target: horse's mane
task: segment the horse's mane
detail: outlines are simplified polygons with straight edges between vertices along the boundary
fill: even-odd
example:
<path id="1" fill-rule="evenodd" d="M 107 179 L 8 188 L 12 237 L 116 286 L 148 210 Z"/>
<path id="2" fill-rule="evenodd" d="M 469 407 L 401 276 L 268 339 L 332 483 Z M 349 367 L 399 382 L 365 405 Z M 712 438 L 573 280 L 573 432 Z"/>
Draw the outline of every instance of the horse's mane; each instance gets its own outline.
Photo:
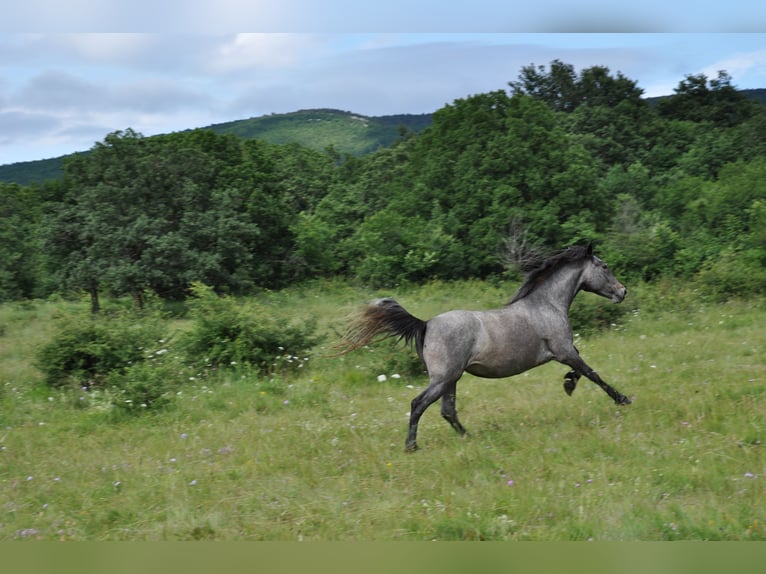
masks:
<path id="1" fill-rule="evenodd" d="M 538 267 L 530 272 L 527 276 L 525 281 L 518 290 L 507 306 L 512 304 L 522 299 L 528 295 L 545 279 L 561 266 L 571 262 L 582 260 L 592 255 L 592 247 L 571 246 L 555 254 L 547 259 Z"/>

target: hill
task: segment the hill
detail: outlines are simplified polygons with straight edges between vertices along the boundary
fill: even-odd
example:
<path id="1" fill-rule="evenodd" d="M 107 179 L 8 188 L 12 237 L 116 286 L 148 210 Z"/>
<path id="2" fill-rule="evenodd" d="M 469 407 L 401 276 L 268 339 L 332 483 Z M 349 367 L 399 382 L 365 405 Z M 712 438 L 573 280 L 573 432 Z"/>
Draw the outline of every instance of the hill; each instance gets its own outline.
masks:
<path id="1" fill-rule="evenodd" d="M 276 144 L 297 143 L 313 149 L 323 150 L 331 146 L 338 152 L 353 155 L 362 155 L 393 144 L 400 135 L 402 130 L 418 132 L 432 124 L 431 114 L 412 115 L 408 114 L 370 117 L 343 111 L 327 109 L 314 109 L 282 114 L 274 114 L 212 125 L 204 127 L 220 134 L 231 134 L 246 139 L 255 138 Z M 57 178 L 61 176 L 64 157 L 16 163 L 0 166 L 0 182 L 21 184 L 25 185 Z"/>
<path id="2" fill-rule="evenodd" d="M 220 134 L 232 134 L 246 139 L 257 138 L 276 144 L 297 143 L 313 149 L 322 150 L 332 146 L 338 152 L 354 155 L 362 155 L 393 144 L 401 134 L 402 129 L 418 132 L 431 124 L 431 114 L 370 117 L 331 109 L 310 109 L 284 114 L 275 114 L 213 125 L 206 128 Z"/>

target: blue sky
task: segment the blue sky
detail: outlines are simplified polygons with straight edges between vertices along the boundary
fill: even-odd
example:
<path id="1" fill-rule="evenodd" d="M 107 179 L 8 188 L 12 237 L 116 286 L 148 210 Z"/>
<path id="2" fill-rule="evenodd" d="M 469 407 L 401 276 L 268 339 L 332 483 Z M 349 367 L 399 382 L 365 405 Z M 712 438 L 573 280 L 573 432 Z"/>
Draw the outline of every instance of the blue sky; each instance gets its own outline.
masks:
<path id="1" fill-rule="evenodd" d="M 150 135 L 261 115 L 318 107 L 336 108 L 366 115 L 432 112 L 458 98 L 506 87 L 526 64 L 546 65 L 556 58 L 579 69 L 600 64 L 635 80 L 648 96 L 669 94 L 688 73 L 715 76 L 718 70 L 727 70 L 738 88 L 766 88 L 766 24 L 758 31 L 750 22 L 766 22 L 766 8 L 752 2 L 748 18 L 738 16 L 731 2 L 711 14 L 688 2 L 686 19 L 678 15 L 684 4 L 643 3 L 644 12 L 634 14 L 623 8 L 601 9 L 594 1 L 579 5 L 576 13 L 563 2 L 541 2 L 542 12 L 514 12 L 506 1 L 474 0 L 468 18 L 453 8 L 460 3 L 389 1 L 384 8 L 347 0 L 319 3 L 303 0 L 261 1 L 219 0 L 215 5 L 193 0 L 148 3 L 135 1 L 131 12 L 107 1 L 96 11 L 90 1 L 27 0 L 0 27 L 0 164 L 47 158 L 87 149 L 111 131 L 129 128 Z M 663 8 L 664 20 L 649 17 L 654 6 Z M 84 5 L 88 18 L 75 17 L 79 3 Z"/>

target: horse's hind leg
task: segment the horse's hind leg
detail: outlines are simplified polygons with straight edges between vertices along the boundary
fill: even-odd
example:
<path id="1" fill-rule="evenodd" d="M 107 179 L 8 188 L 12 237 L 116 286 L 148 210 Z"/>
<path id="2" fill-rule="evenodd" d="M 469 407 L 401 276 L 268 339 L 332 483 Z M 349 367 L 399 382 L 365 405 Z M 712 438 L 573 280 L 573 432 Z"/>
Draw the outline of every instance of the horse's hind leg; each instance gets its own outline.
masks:
<path id="1" fill-rule="evenodd" d="M 445 394 L 442 395 L 441 412 L 442 417 L 461 435 L 466 434 L 466 430 L 459 421 L 457 414 L 455 403 L 456 403 L 456 381 L 446 390 Z"/>
<path id="2" fill-rule="evenodd" d="M 420 418 L 427 408 L 437 400 L 445 395 L 445 391 L 451 388 L 453 389 L 452 409 L 454 412 L 454 389 L 457 381 L 450 383 L 449 380 L 437 379 L 432 378 L 428 387 L 420 394 L 412 400 L 411 407 L 408 434 L 405 447 L 406 451 L 411 452 L 417 450 L 417 429 Z M 454 419 L 456 424 L 462 428 L 457 419 L 456 413 L 454 413 Z M 456 429 L 455 425 L 450 421 Z"/>

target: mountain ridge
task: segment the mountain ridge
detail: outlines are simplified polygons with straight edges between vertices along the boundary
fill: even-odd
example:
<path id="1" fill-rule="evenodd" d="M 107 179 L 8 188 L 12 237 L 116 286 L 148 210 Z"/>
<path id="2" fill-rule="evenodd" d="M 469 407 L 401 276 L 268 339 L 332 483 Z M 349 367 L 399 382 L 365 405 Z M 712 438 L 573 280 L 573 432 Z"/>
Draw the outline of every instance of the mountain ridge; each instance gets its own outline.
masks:
<path id="1" fill-rule="evenodd" d="M 209 130 L 219 134 L 228 134 L 247 139 L 261 139 L 269 143 L 278 144 L 296 143 L 317 150 L 331 148 L 340 153 L 351 155 L 363 155 L 391 145 L 405 132 L 418 132 L 432 124 L 432 114 L 402 114 L 378 116 L 367 116 L 348 111 L 325 108 L 316 108 L 284 113 L 276 113 L 209 125 L 182 131 L 198 129 Z M 58 157 L 0 165 L 0 182 L 26 185 L 61 177 L 64 159 L 88 151 L 80 151 Z"/>

